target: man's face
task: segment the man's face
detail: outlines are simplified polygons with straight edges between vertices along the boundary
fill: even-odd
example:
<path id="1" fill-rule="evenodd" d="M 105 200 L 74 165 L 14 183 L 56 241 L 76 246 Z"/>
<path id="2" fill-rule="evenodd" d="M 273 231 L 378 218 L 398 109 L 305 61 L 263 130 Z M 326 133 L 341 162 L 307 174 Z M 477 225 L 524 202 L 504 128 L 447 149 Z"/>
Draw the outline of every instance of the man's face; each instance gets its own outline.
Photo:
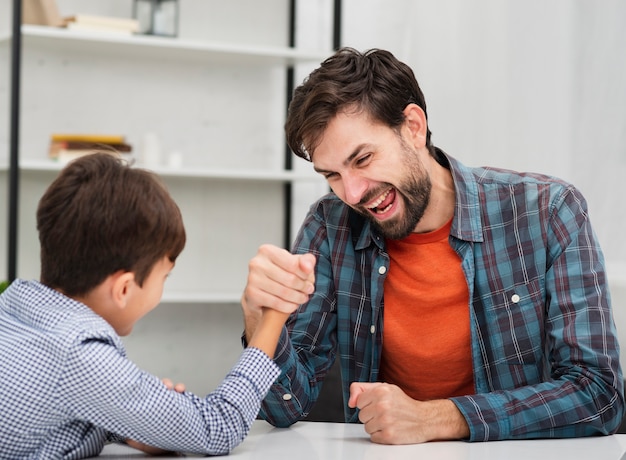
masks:
<path id="1" fill-rule="evenodd" d="M 315 150 L 312 159 L 315 170 L 323 175 L 336 195 L 356 211 L 369 218 L 385 237 L 395 239 L 404 238 L 414 231 L 429 203 L 431 188 L 430 178 L 420 157 L 421 153 L 406 141 L 402 133 L 380 123 L 373 122 L 364 112 L 340 112 L 327 126 L 321 141 Z"/>

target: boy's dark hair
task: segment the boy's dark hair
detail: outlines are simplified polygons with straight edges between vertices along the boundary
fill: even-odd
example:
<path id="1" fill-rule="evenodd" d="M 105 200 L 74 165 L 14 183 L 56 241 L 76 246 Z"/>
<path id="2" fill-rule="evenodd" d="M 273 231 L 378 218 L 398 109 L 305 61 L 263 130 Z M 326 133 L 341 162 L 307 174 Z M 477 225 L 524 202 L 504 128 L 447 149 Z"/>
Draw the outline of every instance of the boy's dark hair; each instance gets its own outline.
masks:
<path id="1" fill-rule="evenodd" d="M 296 155 L 311 161 L 311 156 L 329 122 L 343 109 L 352 108 L 365 111 L 373 120 L 381 122 L 393 128 L 400 126 L 404 121 L 403 111 L 409 103 L 415 103 L 427 114 L 425 98 L 410 67 L 399 61 L 389 51 L 372 49 L 363 53 L 348 47 L 339 50 L 325 61 L 307 77 L 303 84 L 295 89 L 289 108 L 285 127 L 287 143 Z M 427 146 L 433 155 L 434 149 L 431 143 L 431 131 L 427 130 Z"/>
<path id="2" fill-rule="evenodd" d="M 156 175 L 148 171 L 132 167 L 121 159 L 106 153 L 97 153 L 74 160 L 66 166 L 48 188 L 39 202 L 37 213 L 37 226 L 41 248 L 41 282 L 70 296 L 84 295 L 100 284 L 110 275 L 120 270 L 134 272 L 137 284 L 141 286 L 157 261 L 167 256 L 173 263 L 184 247 L 186 236 L 180 210 L 165 187 Z"/>

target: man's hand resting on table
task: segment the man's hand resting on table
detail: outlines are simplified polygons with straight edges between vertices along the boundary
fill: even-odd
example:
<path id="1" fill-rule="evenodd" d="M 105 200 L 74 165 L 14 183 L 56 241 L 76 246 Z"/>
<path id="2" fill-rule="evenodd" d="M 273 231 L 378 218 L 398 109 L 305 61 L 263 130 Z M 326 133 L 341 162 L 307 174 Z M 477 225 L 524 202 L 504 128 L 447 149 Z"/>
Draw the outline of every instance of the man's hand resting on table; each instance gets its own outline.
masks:
<path id="1" fill-rule="evenodd" d="M 453 402 L 449 400 L 420 401 L 412 399 L 396 385 L 381 383 L 369 383 L 353 382 L 350 387 L 349 407 L 359 408 L 359 420 L 365 425 L 365 429 L 373 442 L 383 444 L 415 444 L 434 440 L 457 439 L 467 438 L 469 434 L 469 428 L 464 418 Z"/>

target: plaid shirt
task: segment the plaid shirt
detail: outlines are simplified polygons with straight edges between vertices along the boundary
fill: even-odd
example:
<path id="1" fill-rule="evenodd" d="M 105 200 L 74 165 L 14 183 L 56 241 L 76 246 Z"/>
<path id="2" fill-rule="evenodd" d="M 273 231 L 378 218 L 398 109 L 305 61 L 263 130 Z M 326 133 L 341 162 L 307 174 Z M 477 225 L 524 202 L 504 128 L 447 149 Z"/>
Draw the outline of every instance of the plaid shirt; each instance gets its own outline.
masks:
<path id="1" fill-rule="evenodd" d="M 590 223 L 584 199 L 573 186 L 555 178 L 488 168 L 468 168 L 444 154 L 442 162 L 451 169 L 456 189 L 456 207 L 449 242 L 460 257 L 469 288 L 473 370 L 476 394 L 452 399 L 468 421 L 471 441 L 544 437 L 570 437 L 613 432 L 619 426 L 624 410 L 623 384 L 615 326 L 613 321 L 602 253 Z M 342 374 L 345 420 L 351 422 L 359 421 L 356 411 L 347 407 L 350 381 L 376 382 L 378 378 L 383 332 L 383 282 L 390 266 L 384 239 L 373 230 L 368 221 L 351 210 L 331 193 L 313 205 L 295 241 L 294 252 L 316 254 L 316 292 L 290 319 L 280 341 L 275 360 L 283 372 L 264 401 L 260 415 L 277 426 L 287 426 L 306 415 L 317 398 L 325 374 L 338 355 Z"/>
<path id="2" fill-rule="evenodd" d="M 249 348 L 244 351 L 240 360 L 218 388 L 203 399 L 186 392 L 181 394 L 166 388 L 157 377 L 141 370 L 126 358 L 122 342 L 110 325 L 86 306 L 38 283 L 17 280 L 0 297 L 0 379 L 2 386 L 0 393 L 0 458 L 59 458 L 76 459 L 98 455 L 107 441 L 128 438 L 173 451 L 218 454 L 226 453 L 243 440 L 256 416 L 262 399 L 279 372 L 269 357 L 257 349 Z"/>

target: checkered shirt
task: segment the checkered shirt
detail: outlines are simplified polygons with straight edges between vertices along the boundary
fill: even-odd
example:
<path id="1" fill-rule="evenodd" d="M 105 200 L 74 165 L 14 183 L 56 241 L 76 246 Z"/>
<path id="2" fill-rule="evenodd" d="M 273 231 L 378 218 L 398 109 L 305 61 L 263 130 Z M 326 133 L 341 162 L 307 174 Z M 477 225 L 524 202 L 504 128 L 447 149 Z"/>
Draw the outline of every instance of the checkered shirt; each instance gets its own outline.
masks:
<path id="1" fill-rule="evenodd" d="M 476 393 L 452 399 L 468 422 L 471 441 L 552 437 L 569 437 L 611 433 L 617 429 L 624 413 L 623 381 L 616 330 L 612 315 L 603 256 L 592 227 L 584 198 L 575 187 L 557 178 L 488 168 L 469 168 L 452 158 L 444 156 L 455 182 L 456 204 L 449 242 L 459 256 L 469 290 L 468 314 L 471 326 L 473 371 Z M 385 239 L 374 231 L 368 220 L 358 215 L 331 193 L 314 204 L 306 218 L 295 241 L 294 252 L 316 254 L 316 292 L 289 320 L 278 345 L 275 360 L 283 372 L 262 403 L 261 416 L 277 426 L 288 426 L 307 414 L 318 397 L 323 378 L 337 356 L 340 362 L 346 422 L 358 422 L 357 411 L 347 406 L 351 381 L 377 382 L 383 338 L 384 281 L 389 271 L 389 257 L 385 249 Z M 432 259 L 423 263 L 436 264 Z"/>
<path id="2" fill-rule="evenodd" d="M 107 442 L 128 438 L 172 451 L 206 454 L 226 454 L 244 439 L 259 410 L 260 402 L 280 372 L 270 358 L 258 349 L 248 348 L 218 388 L 203 398 L 187 392 L 181 394 L 167 389 L 158 378 L 140 369 L 126 357 L 122 342 L 110 325 L 86 306 L 63 295 L 35 281 L 16 280 L 0 297 L 0 427 L 0 458 L 78 459 L 98 455 Z"/>

